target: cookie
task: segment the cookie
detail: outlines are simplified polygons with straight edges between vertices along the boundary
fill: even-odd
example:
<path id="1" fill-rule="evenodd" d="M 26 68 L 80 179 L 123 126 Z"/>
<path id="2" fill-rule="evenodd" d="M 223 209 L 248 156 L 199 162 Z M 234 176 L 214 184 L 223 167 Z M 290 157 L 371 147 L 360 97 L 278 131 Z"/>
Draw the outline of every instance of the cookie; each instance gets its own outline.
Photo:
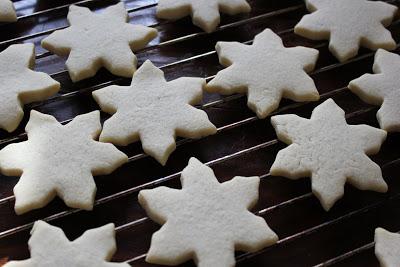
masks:
<path id="1" fill-rule="evenodd" d="M 65 29 L 56 31 L 42 41 L 42 46 L 46 49 L 58 55 L 69 55 L 66 64 L 69 73 L 71 78 L 74 82 L 94 76 L 101 67 L 104 67 L 114 75 L 126 77 L 131 77 L 136 69 L 137 59 L 132 50 L 137 50 L 145 47 L 147 43 L 157 36 L 157 30 L 140 25 L 133 25 L 128 23 L 128 14 L 122 2 L 113 6 L 108 7 L 101 13 L 93 13 L 88 8 L 71 5 L 69 9 L 68 17 L 68 21 L 71 26 Z"/>
<path id="2" fill-rule="evenodd" d="M 164 166 L 169 156 L 176 149 L 175 137 L 198 138 L 216 133 L 216 128 L 209 120 L 205 112 L 190 106 L 200 103 L 202 99 L 202 88 L 205 83 L 205 79 L 184 77 L 167 82 L 162 71 L 153 65 L 150 61 L 146 61 L 137 71 L 134 75 L 130 86 L 110 86 L 93 92 L 93 96 L 103 111 L 114 115 L 109 119 L 105 121 L 103 130 L 100 136 L 100 141 L 112 143 L 125 146 L 140 139 L 144 152 L 153 157 Z"/>
<path id="3" fill-rule="evenodd" d="M 45 73 L 35 72 L 33 70 L 35 62 L 35 50 L 33 44 L 17 44 L 10 46 L 0 53 L 0 89 L 1 93 L 0 104 L 0 128 L 4 129 L 9 132 L 14 131 L 20 123 L 24 115 L 23 104 L 25 104 L 46 99 L 58 92 L 61 85 Z"/>
<path id="4" fill-rule="evenodd" d="M 191 158 L 187 167 L 182 171 L 181 180 L 182 186 L 181 190 L 164 187 L 139 191 L 139 202 L 152 220 L 163 225 L 160 230 L 153 234 L 150 249 L 145 260 L 150 263 L 169 265 L 177 265 L 191 259 L 200 267 L 218 266 L 223 267 L 231 267 L 235 265 L 235 258 L 234 249 L 253 252 L 276 243 L 279 238 L 268 226 L 264 219 L 248 211 L 257 203 L 260 177 L 235 177 L 231 180 L 223 183 L 218 182 L 211 168 L 203 164 L 195 158 Z"/>
<path id="5" fill-rule="evenodd" d="M 389 232 L 382 228 L 377 228 L 375 231 L 375 254 L 379 261 L 381 267 L 396 267 L 400 266 L 400 234 L 394 233 Z"/>
<path id="6" fill-rule="evenodd" d="M 347 125 L 345 117 L 345 113 L 332 99 L 328 100 L 316 107 L 312 113 L 311 119 L 306 119 L 293 114 L 273 116 L 271 121 L 279 139 L 290 146 L 278 152 L 276 159 L 271 168 L 271 174 L 296 179 L 307 176 L 311 176 L 312 190 L 321 203 L 324 209 L 328 211 L 333 206 L 335 202 L 343 196 L 345 183 L 348 182 L 360 190 L 373 190 L 379 192 L 387 192 L 387 185 L 383 179 L 380 167 L 366 155 L 376 154 L 386 138 L 386 132 L 366 125 Z"/>
<path id="7" fill-rule="evenodd" d="M 8 0 L 0 0 L 0 22 L 13 22 L 17 21 L 17 17 L 15 9 L 13 4 L 12 1 Z"/>
<path id="8" fill-rule="evenodd" d="M 22 176 L 14 188 L 15 202 L 15 212 L 19 214 L 46 206 L 57 194 L 69 207 L 92 210 L 96 190 L 96 186 L 93 180 L 93 175 L 108 174 L 127 161 L 127 156 L 118 150 L 111 144 L 107 144 L 95 141 L 101 130 L 100 117 L 100 112 L 96 111 L 78 116 L 66 125 L 61 125 L 54 117 L 40 113 L 36 111 L 31 111 L 30 119 L 26 127 L 28 140 L 23 142 L 8 145 L 0 151 L 0 169 L 3 174 L 13 176 Z"/>
<path id="9" fill-rule="evenodd" d="M 384 28 L 390 25 L 397 11 L 397 7 L 381 1 L 353 0 L 306 0 L 307 9 L 312 13 L 304 16 L 294 29 L 295 33 L 304 37 L 314 40 L 329 40 L 329 50 L 339 61 L 343 62 L 357 55 L 358 51 L 361 46 L 374 50 L 381 48 L 391 50 L 395 48 L 396 44 L 389 31 Z"/>
<path id="10" fill-rule="evenodd" d="M 159 0 L 157 8 L 157 16 L 158 18 L 175 20 L 191 15 L 192 17 L 193 24 L 208 32 L 214 31 L 220 23 L 220 12 L 231 15 L 235 15 L 241 13 L 248 13 L 251 9 L 250 5 L 244 0 Z"/>
<path id="11" fill-rule="evenodd" d="M 288 48 L 284 47 L 281 38 L 268 28 L 256 36 L 252 45 L 247 45 L 236 42 L 218 42 L 216 48 L 219 58 L 221 64 L 227 68 L 217 73 L 216 77 L 207 84 L 206 90 L 210 92 L 217 92 L 223 94 L 246 93 L 248 96 L 248 106 L 256 113 L 259 118 L 264 118 L 277 108 L 282 97 L 291 99 L 295 101 L 315 101 L 319 99 L 319 94 L 312 79 L 306 73 L 313 70 L 318 57 L 318 50 L 304 47 L 296 47 Z"/>
<path id="12" fill-rule="evenodd" d="M 373 67 L 373 72 L 376 74 L 365 74 L 349 83 L 348 88 L 354 93 L 358 95 L 361 99 L 370 104 L 382 106 L 377 113 L 377 118 L 381 128 L 390 132 L 400 132 L 400 79 L 399 75 L 400 71 L 400 56 L 396 54 L 388 52 L 380 48 L 375 55 L 375 59 Z"/>
<path id="13" fill-rule="evenodd" d="M 31 232 L 31 236 L 28 243 L 31 254 L 31 258 L 26 260 L 18 261 L 12 261 L 5 264 L 4 267 L 12 267 L 35 266 L 45 267 L 64 266 L 107 267 L 113 266 L 116 267 L 129 267 L 129 263 L 111 263 L 109 262 L 116 251 L 115 233 L 114 224 L 108 224 L 101 227 L 88 230 L 72 242 L 66 237 L 62 229 L 50 225 L 43 221 L 36 221 Z"/>

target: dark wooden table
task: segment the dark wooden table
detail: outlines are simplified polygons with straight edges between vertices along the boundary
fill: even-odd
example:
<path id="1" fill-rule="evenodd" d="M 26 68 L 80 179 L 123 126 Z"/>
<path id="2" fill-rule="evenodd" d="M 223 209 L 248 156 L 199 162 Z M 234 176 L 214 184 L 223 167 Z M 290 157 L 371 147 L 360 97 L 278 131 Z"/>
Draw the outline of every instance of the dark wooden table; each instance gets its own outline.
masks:
<path id="1" fill-rule="evenodd" d="M 47 219 L 51 224 L 61 227 L 70 239 L 74 239 L 87 229 L 113 222 L 117 227 L 118 250 L 114 257 L 115 261 L 129 261 L 134 266 L 149 266 L 144 260 L 152 233 L 160 227 L 148 219 L 137 202 L 138 190 L 162 185 L 179 188 L 179 173 L 186 165 L 191 155 L 211 165 L 221 182 L 238 175 L 248 176 L 261 175 L 260 199 L 254 211 L 265 218 L 269 225 L 280 237 L 279 243 L 256 254 L 238 253 L 238 266 L 322 266 L 352 266 L 375 267 L 379 265 L 374 255 L 373 248 L 374 229 L 379 226 L 392 231 L 400 231 L 400 134 L 390 134 L 378 155 L 372 157 L 382 168 L 390 192 L 383 194 L 357 190 L 347 184 L 344 198 L 335 205 L 330 212 L 325 212 L 312 194 L 309 178 L 293 181 L 285 178 L 270 176 L 268 172 L 277 152 L 286 146 L 277 140 L 269 119 L 258 120 L 246 105 L 246 98 L 240 95 L 222 97 L 215 94 L 205 94 L 203 108 L 219 130 L 217 134 L 200 140 L 179 140 L 177 149 L 171 156 L 165 168 L 150 157 L 141 155 L 142 151 L 139 142 L 122 149 L 132 160 L 110 175 L 95 178 L 98 189 L 96 206 L 92 212 L 70 210 L 58 198 L 46 207 L 20 216 L 14 215 L 12 191 L 18 177 L 0 177 L 0 262 L 8 259 L 23 259 L 29 257 L 27 243 L 32 222 L 39 219 Z M 213 34 L 205 34 L 192 25 L 189 18 L 175 22 L 159 21 L 155 16 L 156 0 L 125 0 L 131 22 L 156 27 L 159 31 L 159 37 L 152 42 L 149 47 L 137 52 L 140 65 L 147 58 L 165 71 L 167 79 L 174 79 L 181 76 L 212 77 L 221 67 L 213 47 L 218 40 L 247 42 L 264 29 L 268 27 L 280 35 L 287 46 L 301 45 L 318 48 L 320 55 L 316 69 L 312 74 L 323 100 L 331 97 L 346 111 L 349 123 L 377 126 L 375 115 L 377 108 L 364 103 L 346 88 L 349 81 L 371 70 L 374 52 L 362 49 L 357 57 L 341 65 L 327 50 L 327 41 L 316 42 L 294 35 L 293 27 L 307 11 L 301 0 L 249 0 L 253 10 L 249 15 L 223 16 L 220 29 Z M 131 80 L 115 77 L 103 69 L 93 78 L 73 84 L 65 70 L 65 59 L 51 54 L 40 47 L 40 41 L 55 29 L 67 25 L 66 18 L 68 7 L 74 0 L 20 0 L 14 2 L 20 18 L 17 23 L 0 25 L 0 51 L 13 43 L 32 42 L 36 44 L 37 69 L 48 73 L 62 84 L 61 92 L 52 99 L 26 106 L 26 116 L 19 129 L 12 133 L 0 132 L 0 148 L 10 143 L 25 140 L 24 129 L 30 109 L 54 115 L 59 121 L 67 122 L 77 115 L 99 109 L 91 96 L 91 91 L 112 83 L 128 84 Z M 283 100 L 277 113 L 294 113 L 308 118 L 313 108 L 320 103 L 297 103 Z M 80 4 L 98 10 L 116 3 L 116 0 L 85 0 Z M 396 20 L 390 28 L 397 43 L 400 38 L 400 23 Z M 108 118 L 107 114 L 102 114 L 102 119 Z M 398 5 L 400 1 L 391 1 Z M 193 266 L 192 262 L 184 266 Z"/>

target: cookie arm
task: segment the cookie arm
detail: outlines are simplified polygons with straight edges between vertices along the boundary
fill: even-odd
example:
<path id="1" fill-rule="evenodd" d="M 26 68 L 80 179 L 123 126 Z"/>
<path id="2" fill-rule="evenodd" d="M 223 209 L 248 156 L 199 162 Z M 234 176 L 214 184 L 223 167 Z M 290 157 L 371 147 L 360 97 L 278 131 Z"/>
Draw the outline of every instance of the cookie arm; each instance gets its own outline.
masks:
<path id="1" fill-rule="evenodd" d="M 278 115 L 271 117 L 271 123 L 274 128 L 279 139 L 287 144 L 291 144 L 291 143 L 296 141 L 297 138 L 301 138 L 302 134 L 302 130 L 309 125 L 309 120 L 298 116 L 294 114 L 289 114 L 285 115 Z"/>
<path id="2" fill-rule="evenodd" d="M 177 123 L 177 127 L 175 131 L 177 135 L 181 137 L 192 138 L 198 138 L 216 133 L 217 131 L 216 127 L 211 123 L 207 115 L 203 110 L 197 109 L 191 106 L 187 106 L 182 112 L 182 116 L 178 117 L 176 123 Z"/>
<path id="3" fill-rule="evenodd" d="M 295 180 L 304 177 L 310 176 L 311 170 L 306 163 L 310 160 L 309 159 L 301 157 L 301 148 L 297 144 L 293 144 L 288 147 L 284 149 L 279 151 L 273 164 L 270 169 L 270 173 L 275 176 L 282 176 L 291 179 Z"/>
<path id="4" fill-rule="evenodd" d="M 110 223 L 101 227 L 85 231 L 82 236 L 77 239 L 73 241 L 74 245 L 83 249 L 87 250 L 92 255 L 101 259 L 110 260 L 117 249 L 115 239 L 115 229 L 114 224 Z"/>
<path id="5" fill-rule="evenodd" d="M 203 96 L 203 88 L 206 84 L 205 79 L 201 78 L 182 77 L 168 82 L 169 88 L 173 91 L 175 96 L 183 103 L 187 104 L 194 105 L 201 103 Z"/>
<path id="6" fill-rule="evenodd" d="M 107 143 L 103 143 L 95 141 L 92 141 L 92 144 L 90 152 L 88 156 L 91 162 L 90 164 L 93 175 L 108 175 L 116 169 L 128 161 L 127 155 L 116 148 L 113 144 Z"/>
<path id="7" fill-rule="evenodd" d="M 54 32 L 47 37 L 42 40 L 41 43 L 42 47 L 49 51 L 61 56 L 64 56 L 69 54 L 71 50 L 73 39 L 74 41 L 73 34 L 73 29 L 74 28 L 70 27 L 69 28 L 58 30 Z"/>
<path id="8" fill-rule="evenodd" d="M 215 48 L 219 57 L 219 60 L 220 64 L 226 67 L 229 66 L 239 59 L 245 55 L 249 48 L 249 46 L 238 42 L 225 42 L 221 41 L 216 44 Z"/>
<path id="9" fill-rule="evenodd" d="M 214 31 L 220 23 L 220 17 L 219 8 L 217 3 L 209 2 L 209 4 L 205 5 L 203 3 L 199 2 L 192 2 L 192 15 L 193 24 L 203 29 L 204 31 L 209 33 Z M 197 4 L 193 7 L 193 3 Z"/>
<path id="10" fill-rule="evenodd" d="M 160 224 L 164 224 L 167 220 L 169 214 L 173 214 L 174 210 L 178 209 L 180 205 L 180 190 L 168 188 L 163 186 L 152 189 L 142 190 L 139 192 L 138 199 L 140 204 L 146 211 L 149 217 L 153 220 Z"/>
<path id="11" fill-rule="evenodd" d="M 313 13 L 303 16 L 299 23 L 295 25 L 294 30 L 295 34 L 314 40 L 319 40 L 328 39 L 330 34 L 330 28 L 325 19 L 323 19 L 324 14 L 320 10 Z"/>
<path id="12" fill-rule="evenodd" d="M 382 90 L 384 85 L 385 75 L 383 74 L 365 74 L 360 77 L 351 81 L 348 86 L 349 89 L 358 96 L 365 102 L 375 105 L 379 105 L 383 103 L 385 96 L 384 90 Z"/>
<path id="13" fill-rule="evenodd" d="M 355 133 L 355 135 L 354 140 L 358 140 L 356 141 L 359 142 L 359 146 L 361 150 L 365 152 L 366 154 L 371 155 L 378 153 L 382 144 L 386 139 L 387 135 L 386 131 L 372 127 L 368 125 L 349 125 L 350 131 L 354 133 Z"/>
<path id="14" fill-rule="evenodd" d="M 104 17 L 105 16 L 107 16 L 112 20 L 116 21 L 118 20 L 123 23 L 124 22 L 128 22 L 129 18 L 128 13 L 124 6 L 125 5 L 121 2 L 118 3 L 118 4 L 107 7 L 103 12 Z"/>
<path id="15" fill-rule="evenodd" d="M 286 52 L 288 53 L 300 63 L 303 67 L 304 71 L 309 72 L 310 72 L 314 69 L 319 55 L 319 51 L 316 49 L 298 46 L 299 47 L 296 47 L 286 48 Z"/>
<path id="16" fill-rule="evenodd" d="M 265 247 L 272 245 L 278 241 L 278 237 L 269 227 L 264 218 L 257 216 L 250 212 L 246 212 L 248 213 L 241 215 L 245 218 L 242 219 L 246 222 L 247 227 L 237 227 L 235 233 L 235 248 L 241 251 L 245 251 L 254 252 L 259 250 Z"/>
<path id="17" fill-rule="evenodd" d="M 0 21 L 7 22 L 13 22 L 17 21 L 17 17 L 15 9 L 13 4 L 11 0 L 2 0 L 4 1 L 0 1 Z"/>
<path id="18" fill-rule="evenodd" d="M 387 192 L 388 186 L 384 180 L 382 176 L 382 172 L 379 165 L 378 165 L 365 155 L 363 154 L 354 154 L 358 156 L 353 158 L 355 159 L 348 163 L 347 169 L 346 173 L 348 182 L 357 188 L 361 190 L 373 190 L 377 192 Z"/>
<path id="19" fill-rule="evenodd" d="M 221 185 L 227 195 L 227 198 L 231 199 L 239 205 L 244 205 L 243 208 L 250 209 L 257 203 L 259 195 L 259 188 L 260 178 L 256 176 L 250 177 L 242 177 L 238 176 L 233 178 L 233 179 L 223 183 Z"/>
<path id="20" fill-rule="evenodd" d="M 225 13 L 229 15 L 235 15 L 239 13 L 245 13 L 250 12 L 251 8 L 251 7 L 246 0 L 219 0 L 219 8 L 222 13 Z"/>
<path id="21" fill-rule="evenodd" d="M 71 122 L 66 125 L 66 127 L 70 128 L 72 133 L 73 132 L 85 137 L 89 135 L 91 138 L 96 139 L 100 133 L 101 129 L 100 116 L 100 112 L 97 110 L 88 113 L 76 116 Z"/>
<path id="22" fill-rule="evenodd" d="M 157 7 L 156 13 L 158 18 L 167 19 L 179 19 L 189 15 L 190 14 L 192 9 L 189 1 L 187 0 L 159 0 Z"/>
<path id="23" fill-rule="evenodd" d="M 55 94 L 59 91 L 60 87 L 60 83 L 50 77 L 48 74 L 40 72 L 35 72 L 31 70 L 28 70 L 21 74 L 21 79 L 17 82 L 15 86 L 18 86 L 19 93 L 19 97 L 22 103 L 29 103 L 46 99 Z"/>
<path id="24" fill-rule="evenodd" d="M 139 50 L 143 48 L 152 40 L 157 37 L 158 33 L 158 31 L 154 28 L 148 27 L 141 25 L 136 25 L 128 24 L 123 26 L 126 27 L 126 32 L 125 36 L 126 36 L 130 45 L 131 49 L 135 51 Z"/>

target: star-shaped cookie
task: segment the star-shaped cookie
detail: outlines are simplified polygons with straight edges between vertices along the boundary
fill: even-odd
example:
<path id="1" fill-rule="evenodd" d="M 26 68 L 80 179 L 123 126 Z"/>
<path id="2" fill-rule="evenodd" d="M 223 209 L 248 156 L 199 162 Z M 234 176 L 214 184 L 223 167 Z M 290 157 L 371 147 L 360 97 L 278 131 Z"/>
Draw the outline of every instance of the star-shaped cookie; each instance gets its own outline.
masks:
<path id="1" fill-rule="evenodd" d="M 250 12 L 251 8 L 249 4 L 244 0 L 159 0 L 157 8 L 157 17 L 165 19 L 179 19 L 191 15 L 192 17 L 193 24 L 201 28 L 207 32 L 211 32 L 216 29 L 220 22 L 220 12 L 232 15 Z"/>
<path id="2" fill-rule="evenodd" d="M 256 113 L 259 118 L 264 118 L 277 108 L 282 97 L 291 99 L 295 101 L 315 101 L 319 99 L 319 94 L 312 79 L 306 73 L 313 70 L 318 57 L 318 50 L 304 47 L 296 47 L 288 48 L 284 47 L 281 38 L 268 28 L 256 36 L 252 45 L 247 45 L 236 42 L 218 42 L 216 48 L 219 58 L 221 64 L 227 68 L 217 73 L 216 77 L 206 85 L 207 91 L 212 92 L 217 92 L 222 94 L 247 93 L 248 97 L 248 106 Z"/>
<path id="3" fill-rule="evenodd" d="M 400 56 L 396 54 L 388 52 L 380 48 L 375 55 L 375 59 L 373 67 L 374 74 L 366 74 L 350 82 L 348 88 L 354 93 L 358 95 L 361 99 L 370 104 L 377 105 L 382 105 L 377 114 L 377 118 L 382 129 L 392 132 L 394 131 L 399 132 L 400 130 L 400 79 L 399 75 L 400 71 Z"/>
<path id="4" fill-rule="evenodd" d="M 43 100 L 58 92 L 60 84 L 45 73 L 32 71 L 35 63 L 35 50 L 33 44 L 18 44 L 12 45 L 0 53 L 0 128 L 4 129 L 10 132 L 14 131 L 18 126 L 23 118 L 24 112 L 22 106 L 27 103 Z"/>
<path id="5" fill-rule="evenodd" d="M 302 177 L 311 176 L 312 190 L 320 201 L 325 210 L 329 210 L 337 200 L 343 196 L 345 182 L 349 183 L 361 190 L 373 190 L 379 192 L 387 192 L 387 185 L 383 179 L 380 167 L 367 156 L 378 152 L 386 137 L 386 132 L 366 125 L 347 125 L 344 112 L 332 99 L 328 100 L 316 107 L 312 113 L 311 119 L 306 119 L 293 114 L 273 116 L 271 121 L 279 139 L 290 146 L 278 152 L 276 159 L 271 168 L 271 174 L 296 179 Z"/>
<path id="6" fill-rule="evenodd" d="M 43 207 L 57 195 L 70 207 L 88 210 L 92 209 L 96 190 L 96 186 L 93 180 L 93 175 L 108 174 L 127 161 L 127 156 L 118 150 L 111 144 L 107 144 L 95 141 L 101 130 L 100 117 L 100 112 L 96 111 L 78 116 L 66 125 L 62 125 L 52 116 L 43 114 L 36 111 L 31 111 L 30 119 L 26 127 L 26 131 L 28 135 L 28 140 L 23 142 L 10 144 L 0 151 L 0 169 L 4 175 L 22 176 L 14 188 L 15 202 L 15 210 L 18 215 L 31 210 Z"/>
<path id="7" fill-rule="evenodd" d="M 142 143 L 143 150 L 164 166 L 170 154 L 176 149 L 175 136 L 191 138 L 198 138 L 216 133 L 216 128 L 209 120 L 205 112 L 190 106 L 201 102 L 202 96 L 202 88 L 205 83 L 205 79 L 184 77 L 169 82 L 165 80 L 163 72 L 153 65 L 150 61 L 146 61 L 137 71 L 134 75 L 130 86 L 110 86 L 93 92 L 93 96 L 103 111 L 114 115 L 104 123 L 104 128 L 100 136 L 100 141 L 113 143 L 117 145 L 127 145 L 140 139 Z"/>
<path id="8" fill-rule="evenodd" d="M 66 64 L 68 70 L 72 81 L 77 81 L 94 76 L 101 67 L 104 67 L 115 75 L 126 77 L 131 77 L 136 68 L 137 60 L 132 50 L 137 50 L 142 48 L 157 35 L 157 30 L 140 25 L 134 25 L 127 23 L 128 19 L 128 15 L 123 3 L 120 3 L 109 7 L 99 14 L 91 12 L 88 8 L 71 5 L 68 14 L 68 21 L 71 26 L 65 29 L 56 31 L 42 41 L 42 46 L 46 49 L 58 55 L 69 55 Z"/>
<path id="9" fill-rule="evenodd" d="M 8 0 L 0 0 L 0 22 L 12 22 L 17 21 L 17 17 L 15 9 L 13 4 L 12 1 Z"/>
<path id="10" fill-rule="evenodd" d="M 37 266 L 44 267 L 65 266 L 76 267 L 80 266 L 91 267 L 129 267 L 129 263 L 113 263 L 109 262 L 116 251 L 115 233 L 114 224 L 108 224 L 98 228 L 88 230 L 79 237 L 73 241 L 68 240 L 61 228 L 52 226 L 43 221 L 36 221 L 31 232 L 31 237 L 28 243 L 31 254 L 31 258 L 26 260 L 9 262 L 3 267 L 20 267 Z"/>
<path id="11" fill-rule="evenodd" d="M 379 261 L 381 267 L 396 267 L 400 266 L 400 234 L 394 233 L 389 232 L 382 228 L 377 228 L 375 231 L 375 254 Z"/>
<path id="12" fill-rule="evenodd" d="M 191 158 L 188 165 L 183 171 L 181 176 L 182 190 L 160 187 L 154 189 L 139 191 L 139 201 L 151 219 L 164 226 L 152 236 L 151 245 L 146 260 L 151 263 L 170 265 L 176 265 L 193 258 L 199 267 L 217 266 L 222 267 L 231 267 L 235 265 L 234 249 L 253 252 L 275 243 L 278 239 L 277 235 L 270 229 L 264 219 L 255 215 L 248 210 L 254 206 L 258 199 L 259 177 L 235 177 L 231 180 L 220 184 L 213 173 L 212 169 L 203 164 L 195 158 Z"/>
<path id="13" fill-rule="evenodd" d="M 304 16 L 301 20 L 295 27 L 295 33 L 310 39 L 317 40 L 325 40 L 329 39 L 329 49 L 336 58 L 343 62 L 356 55 L 361 46 L 374 50 L 381 48 L 389 50 L 396 48 L 396 44 L 389 31 L 385 27 L 390 25 L 397 11 L 397 7 L 381 1 L 355 0 L 306 0 L 307 9 L 312 13 Z"/>

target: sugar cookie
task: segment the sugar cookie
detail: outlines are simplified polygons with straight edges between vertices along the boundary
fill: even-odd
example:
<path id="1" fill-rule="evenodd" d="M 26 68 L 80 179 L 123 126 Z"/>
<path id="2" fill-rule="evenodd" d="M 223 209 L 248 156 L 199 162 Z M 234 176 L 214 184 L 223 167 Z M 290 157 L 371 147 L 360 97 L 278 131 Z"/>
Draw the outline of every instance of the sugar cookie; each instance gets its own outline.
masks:
<path id="1" fill-rule="evenodd" d="M 96 186 L 93 180 L 93 175 L 108 174 L 127 161 L 127 156 L 118 150 L 111 144 L 105 144 L 94 140 L 101 132 L 100 113 L 96 111 L 75 117 L 71 122 L 64 126 L 59 123 L 54 117 L 40 113 L 36 111 L 31 111 L 30 119 L 26 127 L 26 131 L 28 135 L 28 140 L 23 142 L 10 144 L 0 151 L 0 169 L 6 175 L 17 176 L 22 175 L 14 189 L 16 214 L 21 214 L 31 210 L 43 207 L 57 195 L 70 207 L 88 210 L 92 209 L 96 190 Z"/>
<path id="2" fill-rule="evenodd" d="M 78 238 L 73 241 L 68 240 L 61 228 L 50 225 L 43 221 L 36 221 L 31 232 L 31 236 L 28 243 L 31 254 L 31 258 L 26 260 L 18 261 L 10 261 L 2 267 L 19 267 L 38 266 L 42 267 L 67 266 L 76 267 L 80 266 L 91 267 L 130 267 L 129 263 L 111 263 L 109 262 L 116 251 L 115 232 L 114 224 L 108 224 L 101 227 L 89 230 L 85 232 Z"/>
<path id="3" fill-rule="evenodd" d="M 137 50 L 145 47 L 147 43 L 157 36 L 157 30 L 140 25 L 134 25 L 127 23 L 128 19 L 128 14 L 122 2 L 113 6 L 108 7 L 100 14 L 91 12 L 88 8 L 71 5 L 68 14 L 68 21 L 71 26 L 65 29 L 56 31 L 42 41 L 42 46 L 46 49 L 58 55 L 69 55 L 66 64 L 68 70 L 72 81 L 77 81 L 94 76 L 101 67 L 104 67 L 115 75 L 126 77 L 131 77 L 136 68 L 137 60 L 132 50 Z"/>
<path id="4" fill-rule="evenodd" d="M 264 219 L 248 211 L 257 203 L 260 177 L 235 177 L 231 180 L 220 184 L 216 178 L 211 168 L 203 164 L 195 158 L 191 158 L 188 165 L 183 171 L 181 176 L 182 190 L 160 187 L 154 189 L 139 191 L 139 201 L 151 219 L 163 225 L 160 230 L 153 234 L 150 248 L 145 261 L 152 263 L 170 265 L 177 265 L 193 258 L 199 267 L 217 266 L 222 267 L 231 267 L 235 265 L 235 259 L 234 250 L 254 252 L 275 243 L 278 239 L 277 235 L 270 229 Z"/>
<path id="5" fill-rule="evenodd" d="M 317 40 L 325 40 L 329 39 L 329 49 L 336 58 L 343 62 L 356 55 L 361 46 L 374 50 L 381 48 L 390 50 L 395 48 L 396 44 L 389 31 L 385 27 L 389 26 L 397 11 L 397 7 L 381 1 L 353 0 L 306 0 L 307 9 L 312 13 L 304 16 L 301 20 L 295 27 L 295 33 L 310 39 Z"/>
<path id="6" fill-rule="evenodd" d="M 386 137 L 386 132 L 366 125 L 347 125 L 344 112 L 332 99 L 328 100 L 316 107 L 312 113 L 311 119 L 306 119 L 293 114 L 273 116 L 271 122 L 276 131 L 278 138 L 290 146 L 278 152 L 276 159 L 271 168 L 271 174 L 287 177 L 291 179 L 297 179 L 301 177 L 311 176 L 313 194 L 317 196 L 325 210 L 329 210 L 337 200 L 343 196 L 346 181 L 361 190 L 373 190 L 379 192 L 387 192 L 387 185 L 383 179 L 380 167 L 365 155 L 376 154 Z"/>
<path id="7" fill-rule="evenodd" d="M 220 12 L 232 15 L 250 12 L 251 8 L 249 4 L 244 0 L 159 0 L 157 8 L 157 17 L 165 19 L 179 19 L 191 15 L 192 17 L 193 24 L 201 28 L 207 32 L 211 32 L 216 29 L 220 22 Z"/>
<path id="8" fill-rule="evenodd" d="M 23 118 L 24 112 L 22 106 L 25 104 L 46 99 L 59 91 L 60 84 L 45 73 L 35 72 L 33 70 L 35 62 L 35 50 L 33 44 L 19 44 L 12 45 L 0 53 L 0 90 L 1 94 L 0 101 L 0 128 L 4 129 L 10 132 L 14 131 L 18 126 Z"/>
<path id="9" fill-rule="evenodd" d="M 313 70 L 318 57 L 318 50 L 304 47 L 299 47 L 285 48 L 279 36 L 274 33 L 268 28 L 255 37 L 253 45 L 247 45 L 236 42 L 217 42 L 216 49 L 219 56 L 220 63 L 228 68 L 218 72 L 215 78 L 207 84 L 206 90 L 212 92 L 217 92 L 222 94 L 247 93 L 248 97 L 248 104 L 249 108 L 256 112 L 259 118 L 264 118 L 277 108 L 282 97 L 291 99 L 295 101 L 315 101 L 319 99 L 319 94 L 312 79 L 305 73 Z"/>
<path id="10" fill-rule="evenodd" d="M 374 74 L 366 74 L 350 82 L 348 88 L 354 93 L 358 95 L 361 99 L 370 104 L 377 105 L 382 105 L 377 114 L 377 118 L 382 129 L 392 132 L 394 131 L 399 132 L 400 130 L 400 79 L 399 75 L 400 71 L 400 56 L 396 54 L 388 52 L 380 48 L 375 55 L 375 59 L 373 67 Z"/>
<path id="11" fill-rule="evenodd" d="M 201 102 L 202 96 L 202 89 L 206 80 L 199 78 L 181 78 L 167 82 L 162 71 L 153 65 L 150 61 L 146 61 L 137 71 L 134 75 L 130 86 L 110 86 L 93 92 L 93 97 L 104 112 L 115 114 L 104 123 L 104 128 L 100 136 L 100 141 L 113 143 L 117 145 L 127 145 L 140 139 L 145 152 L 164 165 L 170 154 L 176 149 L 175 136 L 191 138 L 198 138 L 216 133 L 216 128 L 209 120 L 205 112 L 190 106 Z"/>
<path id="12" fill-rule="evenodd" d="M 0 22 L 13 22 L 17 21 L 17 17 L 15 9 L 13 4 L 12 1 L 8 0 L 0 0 Z"/>
<path id="13" fill-rule="evenodd" d="M 396 267 L 400 266 L 400 234 L 394 233 L 389 232 L 382 228 L 377 228 L 375 231 L 375 254 L 379 261 L 381 267 Z"/>

